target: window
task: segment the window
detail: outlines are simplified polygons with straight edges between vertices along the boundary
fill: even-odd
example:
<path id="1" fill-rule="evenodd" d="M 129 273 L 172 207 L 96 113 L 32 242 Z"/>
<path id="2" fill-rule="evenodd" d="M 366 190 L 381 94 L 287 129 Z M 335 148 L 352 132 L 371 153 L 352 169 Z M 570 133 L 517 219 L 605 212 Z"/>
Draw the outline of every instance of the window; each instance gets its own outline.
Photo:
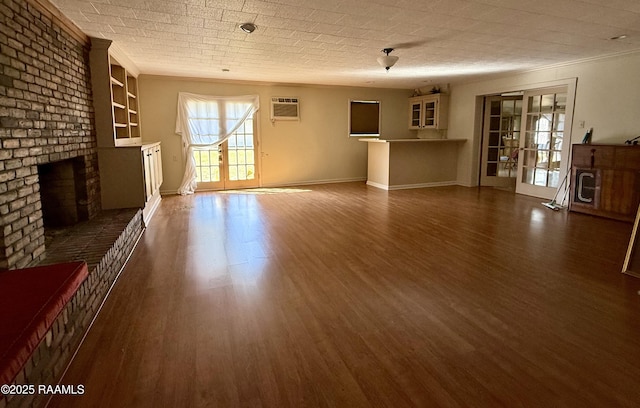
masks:
<path id="1" fill-rule="evenodd" d="M 350 100 L 349 107 L 349 136 L 356 137 L 380 137 L 380 101 Z"/>

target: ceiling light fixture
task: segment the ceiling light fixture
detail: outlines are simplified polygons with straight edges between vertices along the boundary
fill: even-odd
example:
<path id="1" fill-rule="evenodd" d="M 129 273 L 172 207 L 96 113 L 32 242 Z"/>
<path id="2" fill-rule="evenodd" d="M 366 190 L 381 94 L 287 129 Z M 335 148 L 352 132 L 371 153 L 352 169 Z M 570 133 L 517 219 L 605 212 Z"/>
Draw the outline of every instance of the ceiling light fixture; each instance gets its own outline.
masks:
<path id="1" fill-rule="evenodd" d="M 395 49 L 391 48 L 385 48 L 381 51 L 387 55 L 379 57 L 377 59 L 378 63 L 388 71 L 399 59 L 400 58 L 396 56 L 392 56 L 388 55 Z"/>
<path id="2" fill-rule="evenodd" d="M 255 31 L 257 27 L 255 24 L 251 23 L 244 23 L 239 26 L 242 30 L 243 31 L 249 34 L 254 32 Z"/>

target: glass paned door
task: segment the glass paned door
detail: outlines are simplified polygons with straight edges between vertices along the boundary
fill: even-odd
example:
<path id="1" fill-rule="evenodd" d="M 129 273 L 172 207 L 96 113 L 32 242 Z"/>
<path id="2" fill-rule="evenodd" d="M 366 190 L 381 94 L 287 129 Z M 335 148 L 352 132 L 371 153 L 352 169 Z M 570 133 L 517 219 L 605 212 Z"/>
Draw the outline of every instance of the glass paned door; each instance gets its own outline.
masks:
<path id="1" fill-rule="evenodd" d="M 254 118 L 249 118 L 220 146 L 193 151 L 196 164 L 196 169 L 198 185 L 198 189 L 228 189 L 258 187 L 259 183 L 256 158 L 256 138 L 254 128 Z"/>
<path id="2" fill-rule="evenodd" d="M 253 127 L 253 119 L 247 119 L 243 124 L 226 142 L 225 146 L 227 162 L 226 169 L 228 173 L 227 182 L 234 184 L 252 184 L 256 179 L 256 174 Z"/>
<path id="3" fill-rule="evenodd" d="M 568 150 L 568 143 L 565 143 L 565 126 L 569 128 L 568 114 L 567 91 L 566 87 L 526 92 L 525 97 L 525 110 L 523 131 L 523 139 L 521 143 L 516 192 L 543 198 L 553 198 L 557 191 L 566 172 L 563 160 L 568 160 L 565 154 Z"/>
<path id="4" fill-rule="evenodd" d="M 220 149 L 216 147 L 200 150 L 196 150 L 193 152 L 196 165 L 196 170 L 198 186 L 207 189 L 215 188 L 216 189 L 223 188 L 222 179 L 220 170 L 222 158 Z"/>
<path id="5" fill-rule="evenodd" d="M 522 95 L 506 96 L 497 95 L 485 97 L 484 120 L 480 186 L 495 186 L 515 188 L 515 178 L 517 173 L 518 151 L 520 140 L 522 109 Z"/>

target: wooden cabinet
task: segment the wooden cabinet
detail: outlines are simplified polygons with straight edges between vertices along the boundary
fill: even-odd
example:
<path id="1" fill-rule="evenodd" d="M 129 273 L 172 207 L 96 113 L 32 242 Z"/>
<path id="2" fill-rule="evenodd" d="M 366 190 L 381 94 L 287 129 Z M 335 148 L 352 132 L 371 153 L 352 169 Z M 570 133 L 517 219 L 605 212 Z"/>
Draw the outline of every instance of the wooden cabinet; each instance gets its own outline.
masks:
<path id="1" fill-rule="evenodd" d="M 102 204 L 102 209 L 133 208 L 142 208 L 144 221 L 148 222 L 161 201 L 159 188 L 162 183 L 162 171 L 160 142 L 142 145 L 140 124 L 138 92 L 136 72 L 127 68 L 133 65 L 126 56 L 111 49 L 111 40 L 91 38 L 90 63 L 98 149 L 98 159 Z"/>
<path id="2" fill-rule="evenodd" d="M 446 129 L 448 118 L 448 95 L 444 94 L 431 94 L 409 98 L 409 129 L 413 130 L 432 129 Z"/>
<path id="3" fill-rule="evenodd" d="M 577 144 L 572 147 L 572 175 L 570 210 L 626 221 L 633 221 L 635 217 L 640 201 L 640 146 L 589 144 Z"/>

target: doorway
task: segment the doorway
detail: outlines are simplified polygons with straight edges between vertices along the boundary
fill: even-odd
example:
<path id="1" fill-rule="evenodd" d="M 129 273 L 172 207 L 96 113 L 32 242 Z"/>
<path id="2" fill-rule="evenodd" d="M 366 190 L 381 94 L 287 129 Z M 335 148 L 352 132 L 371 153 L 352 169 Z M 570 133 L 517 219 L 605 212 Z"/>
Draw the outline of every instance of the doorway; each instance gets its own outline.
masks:
<path id="1" fill-rule="evenodd" d="M 577 78 L 555 81 L 521 91 L 504 93 L 496 92 L 479 98 L 478 132 L 480 136 L 479 151 L 479 168 L 478 185 L 483 186 L 505 187 L 517 193 L 547 199 L 551 199 L 567 191 L 569 182 L 564 182 L 570 162 L 570 152 L 572 121 Z"/>
<path id="2" fill-rule="evenodd" d="M 482 139 L 482 154 L 480 178 L 480 186 L 487 186 L 504 187 L 515 190 L 521 126 L 522 108 L 523 97 L 521 93 L 514 95 L 495 95 L 485 97 Z"/>
<path id="3" fill-rule="evenodd" d="M 258 142 L 255 127 L 255 116 L 245 120 L 243 124 L 221 145 L 197 149 L 193 151 L 196 167 L 198 190 L 220 190 L 259 187 L 258 157 L 257 150 Z"/>

